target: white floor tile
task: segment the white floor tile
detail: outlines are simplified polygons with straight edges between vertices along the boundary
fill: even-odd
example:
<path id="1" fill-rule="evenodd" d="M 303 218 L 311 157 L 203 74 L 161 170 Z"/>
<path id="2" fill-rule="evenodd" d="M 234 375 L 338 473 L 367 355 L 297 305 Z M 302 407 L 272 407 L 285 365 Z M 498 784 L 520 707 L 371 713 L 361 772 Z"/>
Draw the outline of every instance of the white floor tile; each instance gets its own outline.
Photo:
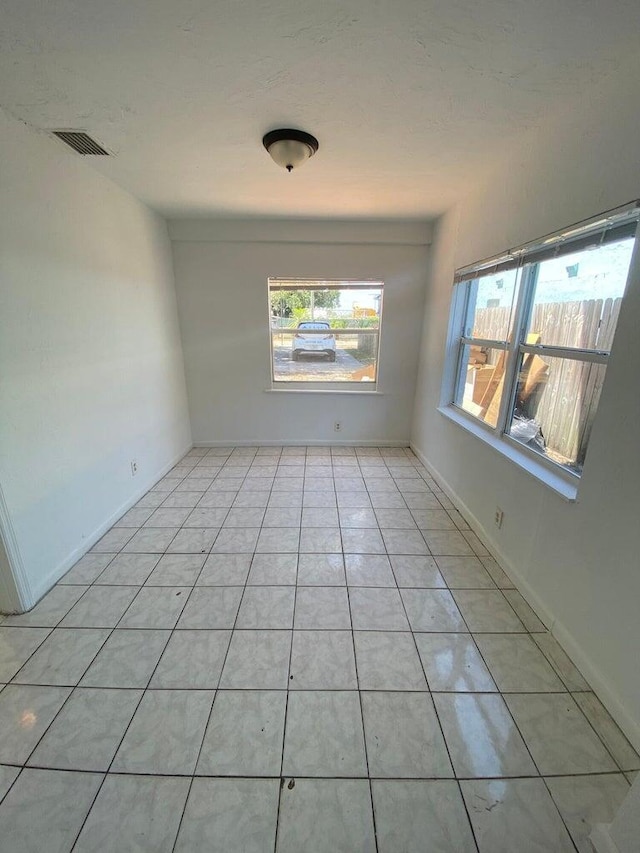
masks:
<path id="1" fill-rule="evenodd" d="M 640 759 L 574 665 L 432 477 L 407 447 L 195 447 L 126 513 L 28 614 L 5 618 L 0 626 L 0 848 L 10 851 L 180 853 L 203 850 L 251 853 L 356 853 L 473 853 L 477 841 L 480 853 L 588 850 L 587 834 L 593 821 L 609 821 L 640 766 Z"/>

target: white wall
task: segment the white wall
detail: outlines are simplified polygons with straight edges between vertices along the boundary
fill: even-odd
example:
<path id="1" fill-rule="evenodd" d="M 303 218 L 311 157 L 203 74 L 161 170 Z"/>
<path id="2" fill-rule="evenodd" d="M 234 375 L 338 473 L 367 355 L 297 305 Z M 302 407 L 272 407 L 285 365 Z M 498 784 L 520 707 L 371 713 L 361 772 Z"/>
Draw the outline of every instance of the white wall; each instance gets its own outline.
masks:
<path id="1" fill-rule="evenodd" d="M 439 223 L 434 249 L 433 274 L 428 291 L 413 428 L 413 444 L 472 515 L 492 548 L 500 555 L 530 601 L 543 611 L 556 633 L 637 747 L 640 743 L 640 522 L 640 342 L 640 253 L 636 253 L 632 285 L 623 308 L 576 504 L 568 503 L 473 436 L 437 413 L 453 273 L 453 269 L 640 197 L 640 113 L 636 69 L 626 69 L 611 91 L 593 92 L 583 102 L 575 104 L 543 131 L 529 135 L 519 152 L 489 184 L 464 200 Z M 492 523 L 496 504 L 505 509 L 504 527 L 499 532 Z"/>
<path id="2" fill-rule="evenodd" d="M 427 272 L 430 226 L 426 223 L 382 223 L 207 221 L 177 221 L 170 224 L 193 437 L 196 443 L 313 442 L 408 442 Z M 339 279 L 380 278 L 385 284 L 378 386 L 382 394 L 283 392 L 265 393 L 271 385 L 267 280 L 269 276 Z M 334 433 L 334 421 L 342 422 L 341 434 Z"/>
<path id="3" fill-rule="evenodd" d="M 16 553 L 11 555 L 21 575 L 25 605 L 32 605 L 119 513 L 191 443 L 167 224 L 132 197 L 96 173 L 63 145 L 0 114 L 0 205 L 0 482 L 4 495 L 4 526 Z M 140 472 L 131 478 L 130 460 L 136 458 Z"/>

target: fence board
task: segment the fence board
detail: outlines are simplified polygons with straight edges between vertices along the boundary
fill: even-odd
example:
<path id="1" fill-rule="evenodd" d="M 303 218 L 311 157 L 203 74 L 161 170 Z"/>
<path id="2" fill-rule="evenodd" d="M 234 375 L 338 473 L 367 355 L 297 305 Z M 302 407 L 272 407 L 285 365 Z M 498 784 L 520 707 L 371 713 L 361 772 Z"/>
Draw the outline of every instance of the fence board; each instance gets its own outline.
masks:
<path id="1" fill-rule="evenodd" d="M 583 461 L 607 366 L 562 359 L 546 359 L 550 367 L 547 381 L 528 415 L 535 418 L 541 426 L 548 448 L 557 456 L 570 461 Z M 610 350 L 621 307 L 621 298 L 535 304 L 529 329 L 542 335 L 540 343 L 576 348 Z M 510 308 L 497 307 L 476 310 L 473 336 L 488 339 L 503 339 L 505 329 L 510 317 Z"/>

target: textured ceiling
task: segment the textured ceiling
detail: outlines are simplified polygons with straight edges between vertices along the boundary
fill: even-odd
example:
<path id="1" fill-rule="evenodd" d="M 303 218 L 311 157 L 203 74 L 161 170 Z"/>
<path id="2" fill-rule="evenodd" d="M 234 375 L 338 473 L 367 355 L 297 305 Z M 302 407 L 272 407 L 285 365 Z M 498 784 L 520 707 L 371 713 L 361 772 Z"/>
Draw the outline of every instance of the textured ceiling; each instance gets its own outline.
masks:
<path id="1" fill-rule="evenodd" d="M 439 213 L 498 161 L 521 134 L 542 124 L 549 115 L 570 107 L 573 98 L 615 73 L 628 55 L 637 50 L 640 6 L 635 0 L 324 0 L 3 0 L 0 33 L 0 107 L 39 129 L 82 128 L 116 155 L 89 160 L 90 165 L 166 215 L 424 217 Z M 320 151 L 307 165 L 290 175 L 274 165 L 260 144 L 263 133 L 278 126 L 301 127 L 319 138 Z"/>

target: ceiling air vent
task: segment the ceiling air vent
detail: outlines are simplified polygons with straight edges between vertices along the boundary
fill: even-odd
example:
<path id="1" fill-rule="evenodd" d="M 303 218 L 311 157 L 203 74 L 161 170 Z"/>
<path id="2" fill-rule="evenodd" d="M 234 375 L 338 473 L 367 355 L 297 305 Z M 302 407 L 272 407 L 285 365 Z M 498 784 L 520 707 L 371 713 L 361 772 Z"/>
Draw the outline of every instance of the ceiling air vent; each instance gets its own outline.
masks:
<path id="1" fill-rule="evenodd" d="M 109 152 L 100 145 L 86 133 L 82 131 L 64 130 L 55 130 L 51 133 L 61 140 L 78 153 L 82 155 L 104 155 L 108 156 Z"/>

